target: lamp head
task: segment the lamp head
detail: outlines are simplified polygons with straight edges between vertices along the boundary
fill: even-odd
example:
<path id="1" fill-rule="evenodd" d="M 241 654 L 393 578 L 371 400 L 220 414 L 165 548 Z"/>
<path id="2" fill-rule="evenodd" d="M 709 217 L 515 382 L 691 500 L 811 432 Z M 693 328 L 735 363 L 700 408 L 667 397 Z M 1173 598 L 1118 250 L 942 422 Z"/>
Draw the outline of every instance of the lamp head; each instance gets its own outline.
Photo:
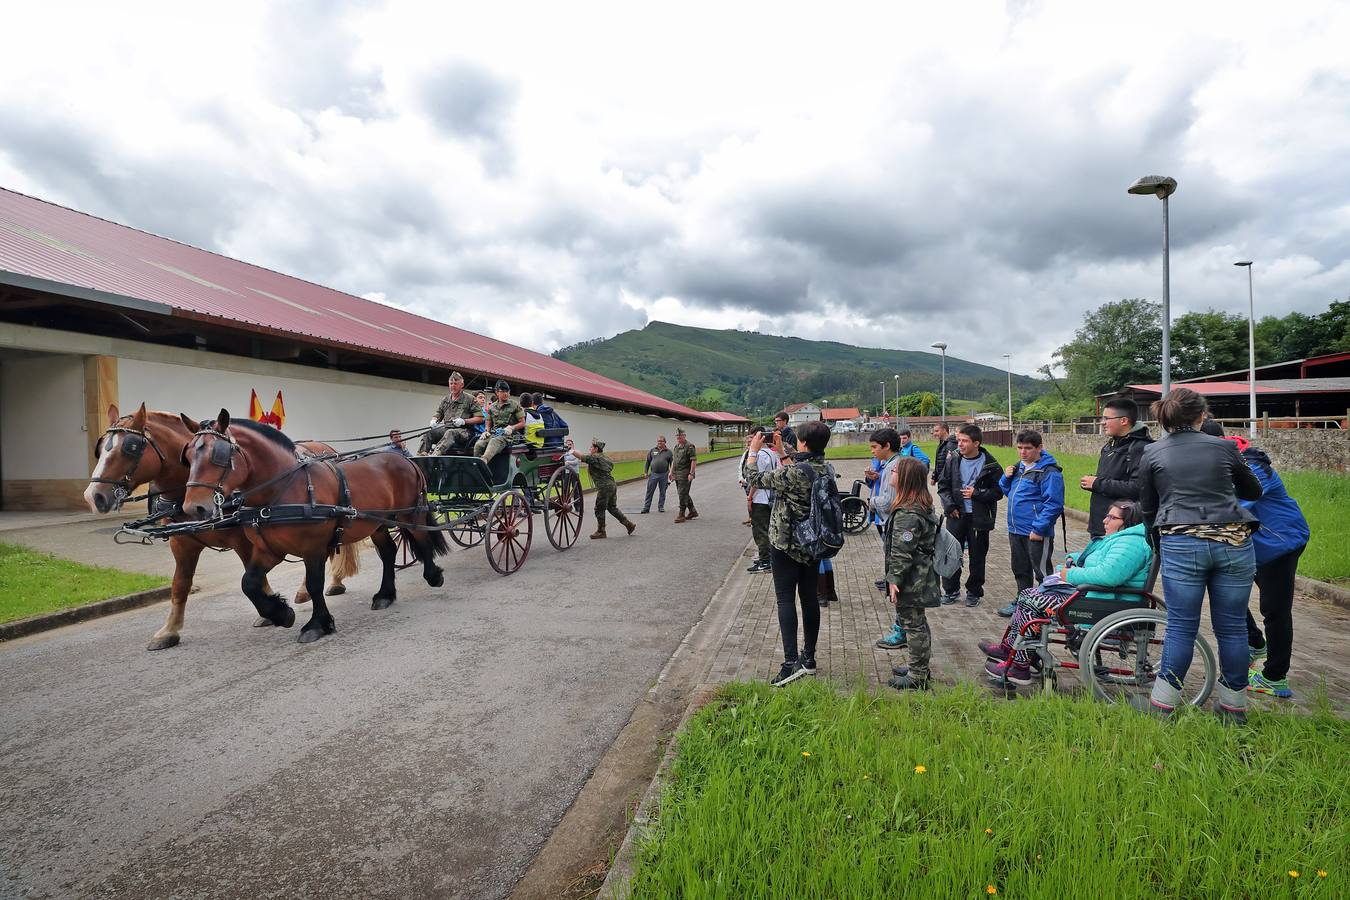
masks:
<path id="1" fill-rule="evenodd" d="M 1174 193 L 1177 187 L 1177 181 L 1169 176 L 1143 176 L 1136 180 L 1126 191 L 1131 194 L 1156 196 L 1160 199 L 1164 199 Z"/>
<path id="2" fill-rule="evenodd" d="M 1248 260 L 1246 261 L 1238 261 L 1234 263 L 1235 266 L 1244 267 L 1250 267 L 1253 265 L 1253 261 Z"/>
<path id="3" fill-rule="evenodd" d="M 948 347 L 947 343 L 940 341 L 931 344 L 930 347 L 945 351 Z"/>

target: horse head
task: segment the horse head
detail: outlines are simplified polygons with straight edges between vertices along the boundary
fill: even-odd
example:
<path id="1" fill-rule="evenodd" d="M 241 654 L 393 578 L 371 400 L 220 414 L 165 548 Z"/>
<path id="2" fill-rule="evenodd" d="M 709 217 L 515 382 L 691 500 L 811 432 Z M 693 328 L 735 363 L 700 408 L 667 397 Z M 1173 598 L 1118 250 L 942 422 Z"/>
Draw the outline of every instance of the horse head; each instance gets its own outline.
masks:
<path id="1" fill-rule="evenodd" d="M 219 515 L 224 498 L 243 487 L 249 472 L 247 460 L 230 429 L 230 414 L 222 407 L 216 421 L 198 424 L 183 414 L 182 423 L 193 430 L 193 437 L 184 445 L 182 461 L 189 469 L 183 508 L 188 517 L 202 522 Z"/>
<path id="2" fill-rule="evenodd" d="M 143 402 L 134 414 L 122 417 L 115 405 L 110 405 L 107 412 L 109 426 L 95 445 L 96 464 L 83 497 L 91 511 L 102 514 L 116 510 L 139 487 L 163 478 L 170 464 L 156 438 L 163 440 L 173 437 L 161 421 L 172 421 L 167 414 L 148 412 Z M 156 427 L 152 430 L 148 422 L 152 416 L 156 418 Z"/>

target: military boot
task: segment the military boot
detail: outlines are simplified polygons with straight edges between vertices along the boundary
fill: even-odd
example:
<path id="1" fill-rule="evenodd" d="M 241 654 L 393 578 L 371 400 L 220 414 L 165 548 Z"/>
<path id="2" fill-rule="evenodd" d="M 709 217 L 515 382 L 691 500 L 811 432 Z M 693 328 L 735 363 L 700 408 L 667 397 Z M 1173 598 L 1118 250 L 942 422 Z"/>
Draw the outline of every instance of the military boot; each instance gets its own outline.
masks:
<path id="1" fill-rule="evenodd" d="M 599 529 L 588 537 L 593 540 L 598 539 L 604 539 L 607 537 L 606 533 L 604 529 Z"/>
<path id="2" fill-rule="evenodd" d="M 625 526 L 629 535 L 633 534 L 637 527 L 635 523 L 630 520 L 624 523 Z"/>
<path id="3" fill-rule="evenodd" d="M 675 524 L 683 523 L 687 521 L 684 508 L 681 508 L 676 518 L 673 520 Z"/>
<path id="4" fill-rule="evenodd" d="M 698 517 L 698 513 L 691 505 L 686 516 L 686 520 L 690 520 L 694 519 Z"/>

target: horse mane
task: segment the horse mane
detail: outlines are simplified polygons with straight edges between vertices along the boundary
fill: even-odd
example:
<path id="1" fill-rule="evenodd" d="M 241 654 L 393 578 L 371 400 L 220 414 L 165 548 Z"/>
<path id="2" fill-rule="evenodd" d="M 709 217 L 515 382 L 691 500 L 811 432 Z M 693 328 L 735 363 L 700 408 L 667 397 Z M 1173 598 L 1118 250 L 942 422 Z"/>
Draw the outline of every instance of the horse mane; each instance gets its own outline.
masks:
<path id="1" fill-rule="evenodd" d="M 297 446 L 294 441 L 273 426 L 262 424 L 249 419 L 230 419 L 230 429 L 243 428 L 275 444 L 292 453 L 296 452 Z M 203 425 L 209 425 L 214 419 L 203 420 Z"/>

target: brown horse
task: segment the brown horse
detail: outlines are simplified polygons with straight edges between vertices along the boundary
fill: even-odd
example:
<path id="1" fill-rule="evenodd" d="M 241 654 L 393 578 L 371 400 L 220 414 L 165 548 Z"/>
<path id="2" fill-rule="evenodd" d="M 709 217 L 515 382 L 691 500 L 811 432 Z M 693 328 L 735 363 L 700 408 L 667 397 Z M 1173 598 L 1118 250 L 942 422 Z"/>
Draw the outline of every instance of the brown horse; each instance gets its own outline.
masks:
<path id="1" fill-rule="evenodd" d="M 433 558 L 449 551 L 444 534 L 419 529 L 435 523 L 427 506 L 423 474 L 408 458 L 397 452 L 380 452 L 345 460 L 305 460 L 298 458 L 295 444 L 276 430 L 247 421 L 232 422 L 228 411 L 222 408 L 216 421 L 204 426 L 183 415 L 183 424 L 195 432 L 181 454 L 190 471 L 183 506 L 186 516 L 204 522 L 221 515 L 221 501 L 238 490 L 244 507 L 272 509 L 282 506 L 313 504 L 349 507 L 394 521 L 423 567 L 425 581 L 434 588 L 444 584 L 443 572 Z M 295 613 L 265 587 L 265 575 L 288 555 L 299 556 L 305 563 L 306 585 L 313 604 L 312 618 L 301 630 L 300 643 L 309 643 L 337 630 L 323 596 L 323 571 L 335 543 L 350 544 L 370 536 L 383 564 L 382 583 L 372 600 L 372 609 L 386 609 L 397 597 L 394 581 L 396 546 L 385 524 L 361 517 L 340 519 L 325 518 L 271 525 L 264 520 L 241 529 L 254 547 L 241 586 L 261 615 L 289 628 Z"/>
<path id="2" fill-rule="evenodd" d="M 126 497 L 145 487 L 164 502 L 181 503 L 188 477 L 188 468 L 181 460 L 181 449 L 192 436 L 178 413 L 147 411 L 144 403 L 133 415 L 121 416 L 114 404 L 108 408 L 109 426 L 96 445 L 96 465 L 83 496 L 92 512 L 105 514 L 117 511 Z M 171 537 L 169 543 L 175 562 L 169 617 L 147 646 L 148 651 L 166 649 L 179 644 L 186 604 L 201 553 L 208 547 L 233 550 L 247 568 L 253 549 L 246 536 L 238 528 Z M 313 454 L 331 453 L 333 449 L 323 444 L 309 443 L 300 445 Z M 355 572 L 356 553 L 345 553 L 344 577 Z M 308 594 L 302 589 L 295 598 L 296 603 L 309 602 Z M 257 624 L 273 625 L 270 620 L 260 619 Z M 165 521 L 182 521 L 181 514 Z"/>

